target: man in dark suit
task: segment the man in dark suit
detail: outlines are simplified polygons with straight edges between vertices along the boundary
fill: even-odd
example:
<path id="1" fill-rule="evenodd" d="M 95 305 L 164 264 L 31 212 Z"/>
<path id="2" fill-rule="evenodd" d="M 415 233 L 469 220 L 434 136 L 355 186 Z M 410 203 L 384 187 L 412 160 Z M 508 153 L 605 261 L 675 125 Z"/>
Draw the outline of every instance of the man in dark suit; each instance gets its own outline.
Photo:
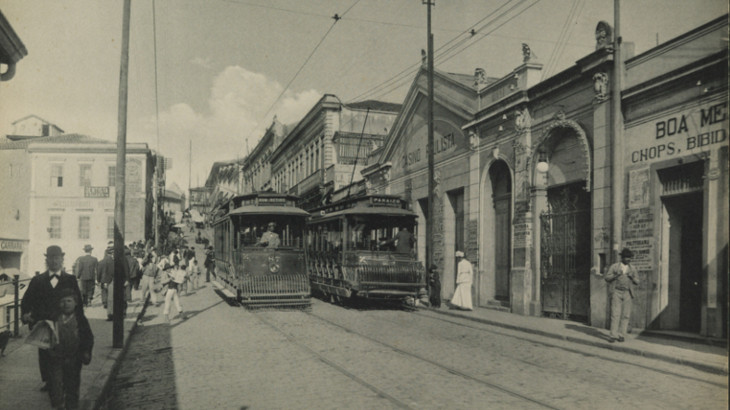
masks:
<path id="1" fill-rule="evenodd" d="M 59 246 L 53 245 L 48 247 L 45 255 L 46 259 L 47 270 L 41 274 L 35 276 L 31 280 L 21 302 L 22 320 L 32 327 L 39 321 L 48 320 L 54 320 L 60 310 L 59 300 L 62 289 L 70 289 L 75 293 L 77 300 L 81 300 L 81 294 L 76 277 L 65 272 L 63 268 L 64 253 Z M 49 388 L 46 383 L 50 380 L 49 359 L 49 350 L 39 349 L 39 364 L 41 375 L 44 385 L 40 390 L 45 391 Z M 79 304 L 75 307 L 79 315 L 83 315 L 83 305 Z"/>
<path id="2" fill-rule="evenodd" d="M 97 281 L 101 289 L 101 293 L 102 303 L 105 309 L 108 307 L 108 302 L 109 284 L 113 281 L 115 269 L 114 267 L 113 252 L 113 245 L 110 245 L 105 252 L 104 258 L 99 262 L 97 272 Z"/>
<path id="3" fill-rule="evenodd" d="M 95 287 L 95 280 L 97 272 L 98 263 L 98 259 L 90 254 L 94 248 L 88 243 L 84 248 L 85 255 L 78 258 L 75 263 L 73 270 L 79 281 L 83 299 L 82 301 L 84 306 L 89 306 L 92 300 Z"/>

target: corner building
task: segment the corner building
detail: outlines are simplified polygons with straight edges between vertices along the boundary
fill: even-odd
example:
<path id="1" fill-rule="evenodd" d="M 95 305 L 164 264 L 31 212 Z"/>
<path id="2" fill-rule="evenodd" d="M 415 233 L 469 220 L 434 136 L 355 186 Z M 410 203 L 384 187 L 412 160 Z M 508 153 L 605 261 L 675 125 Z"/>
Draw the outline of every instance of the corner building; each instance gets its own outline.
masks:
<path id="1" fill-rule="evenodd" d="M 433 223 L 434 262 L 442 272 L 442 297 L 449 300 L 455 288 L 454 251 L 463 249 L 475 268 L 474 293 L 476 306 L 504 306 L 516 314 L 570 319 L 608 328 L 611 290 L 602 275 L 623 246 L 633 249 L 641 283 L 632 314 L 631 328 L 688 331 L 706 336 L 727 337 L 728 180 L 727 41 L 727 16 L 722 17 L 635 57 L 631 43 L 622 44 L 623 73 L 620 111 L 614 114 L 612 96 L 614 61 L 612 27 L 603 21 L 596 26 L 594 50 L 567 69 L 543 80 L 542 65 L 525 46 L 521 64 L 502 78 L 487 78 L 479 68 L 473 76 L 434 72 L 435 215 L 428 215 L 427 122 L 427 70 L 418 72 L 384 148 L 371 154 L 369 165 L 362 171 L 369 192 L 401 195 L 419 215 L 418 257 L 425 262 L 425 223 Z M 621 221 L 614 222 L 614 190 L 619 193 Z M 614 223 L 620 224 L 620 237 L 612 237 Z M 621 149 L 614 159 L 612 149 L 617 141 Z"/>
<path id="2" fill-rule="evenodd" d="M 633 309 L 632 325 L 642 328 L 688 332 L 710 337 L 727 337 L 728 309 L 728 139 L 730 113 L 728 109 L 728 19 L 726 15 L 626 61 L 626 75 L 622 95 L 625 119 L 623 159 L 625 192 L 623 227 L 623 242 L 636 253 L 635 263 L 642 277 L 642 287 Z"/>

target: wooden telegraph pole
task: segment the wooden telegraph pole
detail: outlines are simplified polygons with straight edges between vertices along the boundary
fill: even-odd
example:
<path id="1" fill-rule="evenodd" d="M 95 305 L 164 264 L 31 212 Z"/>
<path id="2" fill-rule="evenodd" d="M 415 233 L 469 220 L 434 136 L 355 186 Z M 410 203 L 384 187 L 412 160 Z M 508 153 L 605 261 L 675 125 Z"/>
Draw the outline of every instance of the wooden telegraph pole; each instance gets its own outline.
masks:
<path id="1" fill-rule="evenodd" d="M 126 264 L 124 252 L 125 212 L 125 173 L 126 151 L 126 134 L 129 51 L 129 37 L 131 0 L 124 0 L 121 64 L 120 73 L 118 119 L 117 155 L 116 164 L 115 213 L 114 246 L 114 272 L 113 287 L 113 348 L 123 348 L 124 328 L 123 319 L 125 299 L 125 291 L 124 287 Z"/>
<path id="2" fill-rule="evenodd" d="M 435 187 L 434 176 L 434 135 L 433 112 L 434 97 L 433 70 L 433 35 L 431 31 L 431 11 L 432 5 L 435 5 L 435 0 L 422 0 L 422 3 L 427 4 L 427 65 L 428 87 L 427 121 L 428 125 L 427 156 L 428 154 L 428 201 L 426 227 L 426 271 L 429 272 L 433 263 L 434 243 L 433 239 L 434 211 L 434 202 L 435 198 L 434 191 Z M 427 286 L 430 295 L 430 284 L 427 279 Z"/>
<path id="3" fill-rule="evenodd" d="M 613 83 L 611 92 L 612 102 L 613 137 L 612 142 L 612 210 L 612 261 L 616 263 L 619 259 L 618 253 L 621 247 L 623 219 L 623 167 L 622 163 L 623 147 L 623 119 L 621 107 L 621 82 L 623 70 L 622 63 L 620 20 L 620 0 L 614 0 L 614 54 Z"/>

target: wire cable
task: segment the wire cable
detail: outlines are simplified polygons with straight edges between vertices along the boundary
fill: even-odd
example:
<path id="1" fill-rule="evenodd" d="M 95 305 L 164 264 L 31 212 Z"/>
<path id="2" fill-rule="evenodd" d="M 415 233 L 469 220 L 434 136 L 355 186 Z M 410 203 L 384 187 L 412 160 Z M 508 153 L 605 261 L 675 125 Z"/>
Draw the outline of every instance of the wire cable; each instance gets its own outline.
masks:
<path id="1" fill-rule="evenodd" d="M 324 34 L 320 40 L 286 85 L 278 96 L 270 106 L 261 118 L 265 120 L 268 115 L 286 92 L 297 77 L 304 68 L 338 22 L 343 17 L 357 4 L 361 1 L 357 0 L 341 15 L 336 14 L 332 17 L 334 21 L 329 28 Z M 239 150 L 237 155 L 241 153 L 242 148 Z"/>
<path id="2" fill-rule="evenodd" d="M 493 32 L 520 15 L 541 1 L 542 0 L 537 0 L 518 13 L 508 19 L 504 22 L 500 24 L 489 32 L 482 35 L 482 39 Z M 445 58 L 441 56 L 442 60 L 440 63 L 446 62 L 475 44 L 477 44 L 476 40 L 475 42 L 467 45 L 460 50 Z M 381 94 L 377 94 L 378 98 L 381 98 L 399 89 L 403 85 L 401 85 Z M 488 24 L 479 29 L 481 30 L 486 27 L 491 23 L 486 23 Z M 510 9 L 511 11 L 514 7 Z M 504 15 L 505 13 L 501 14 Z"/>
<path id="3" fill-rule="evenodd" d="M 383 88 L 388 87 L 392 84 L 398 83 L 406 79 L 410 80 L 412 75 L 420 68 L 421 64 L 414 64 L 407 67 L 392 77 L 362 93 L 352 99 L 356 101 L 360 99 L 364 99 L 367 96 L 376 95 Z M 448 41 L 434 51 L 434 55 L 455 41 L 464 41 L 458 39 L 462 36 L 468 33 L 471 38 L 471 31 L 480 24 L 491 17 L 512 2 L 514 0 L 508 0 L 497 8 L 459 34 Z M 522 2 L 526 0 L 518 0 Z M 402 87 L 402 84 L 397 87 Z"/>

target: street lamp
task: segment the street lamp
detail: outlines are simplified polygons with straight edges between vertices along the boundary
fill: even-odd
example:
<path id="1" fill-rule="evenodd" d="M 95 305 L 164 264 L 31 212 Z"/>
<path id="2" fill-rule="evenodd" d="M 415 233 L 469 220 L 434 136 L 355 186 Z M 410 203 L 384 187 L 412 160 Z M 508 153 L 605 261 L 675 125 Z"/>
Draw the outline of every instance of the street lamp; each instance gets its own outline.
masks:
<path id="1" fill-rule="evenodd" d="M 547 155 L 545 151 L 541 148 L 538 152 L 538 161 L 536 167 L 537 171 L 541 173 L 547 173 L 549 169 L 549 165 L 547 159 Z"/>

